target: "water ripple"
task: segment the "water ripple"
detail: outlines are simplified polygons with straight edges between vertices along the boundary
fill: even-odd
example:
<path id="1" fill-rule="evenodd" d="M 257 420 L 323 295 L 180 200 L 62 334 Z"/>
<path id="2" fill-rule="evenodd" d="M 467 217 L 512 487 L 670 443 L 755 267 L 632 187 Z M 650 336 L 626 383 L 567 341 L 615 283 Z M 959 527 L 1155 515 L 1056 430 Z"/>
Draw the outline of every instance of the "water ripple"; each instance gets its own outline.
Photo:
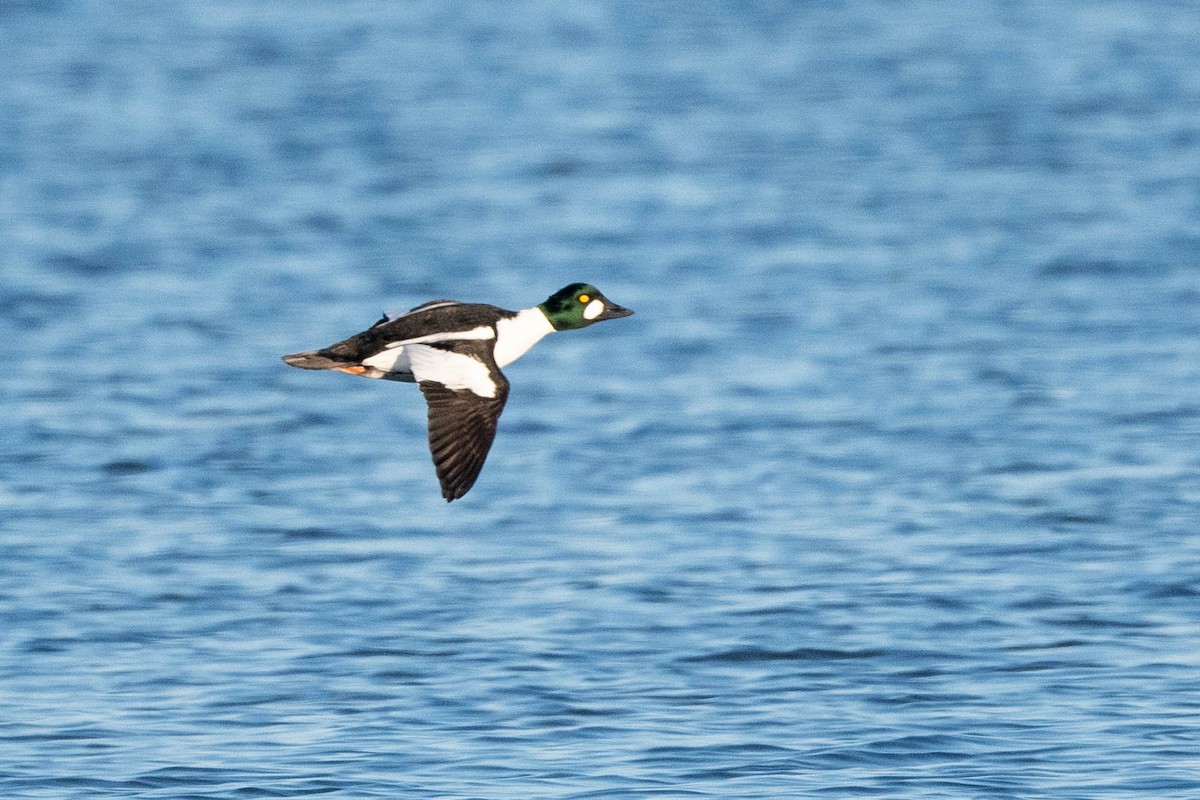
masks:
<path id="1" fill-rule="evenodd" d="M 1 329 L 7 357 L 0 431 L 0 796 L 246 799 L 255 797 L 436 798 L 1195 797 L 1198 548 L 1197 303 L 1194 177 L 1200 173 L 1200 35 L 1187 4 L 1041 2 L 1003 10 L 984 2 L 671 4 L 404 4 L 113 4 L 89 0 L 0 2 Z M 442 295 L 522 307 L 573 280 L 593 280 L 638 315 L 549 340 L 506 370 L 513 387 L 487 467 L 469 496 L 448 507 L 437 493 L 417 387 L 287 369 L 278 355 L 344 338 L 389 311 Z"/>

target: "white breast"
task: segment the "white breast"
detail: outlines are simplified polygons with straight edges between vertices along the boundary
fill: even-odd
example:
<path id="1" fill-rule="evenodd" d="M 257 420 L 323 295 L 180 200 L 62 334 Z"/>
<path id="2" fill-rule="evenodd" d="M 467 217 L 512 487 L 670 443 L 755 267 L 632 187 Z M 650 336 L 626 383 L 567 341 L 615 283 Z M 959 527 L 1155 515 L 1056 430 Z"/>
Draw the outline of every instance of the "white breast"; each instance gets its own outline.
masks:
<path id="1" fill-rule="evenodd" d="M 496 325 L 497 341 L 494 350 L 494 357 L 498 367 L 503 367 L 515 361 L 547 334 L 554 332 L 554 328 L 541 310 L 537 307 L 520 311 L 515 317 L 498 320 Z"/>

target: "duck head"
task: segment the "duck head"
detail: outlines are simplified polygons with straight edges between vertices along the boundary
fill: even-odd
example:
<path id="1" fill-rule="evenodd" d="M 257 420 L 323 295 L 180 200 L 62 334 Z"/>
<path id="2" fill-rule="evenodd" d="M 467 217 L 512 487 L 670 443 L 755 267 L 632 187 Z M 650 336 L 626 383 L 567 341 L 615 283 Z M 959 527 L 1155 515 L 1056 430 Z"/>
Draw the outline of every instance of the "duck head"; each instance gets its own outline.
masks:
<path id="1" fill-rule="evenodd" d="M 601 321 L 629 316 L 633 311 L 615 304 L 590 284 L 574 283 L 559 290 L 538 306 L 553 326 L 558 331 L 582 328 Z"/>

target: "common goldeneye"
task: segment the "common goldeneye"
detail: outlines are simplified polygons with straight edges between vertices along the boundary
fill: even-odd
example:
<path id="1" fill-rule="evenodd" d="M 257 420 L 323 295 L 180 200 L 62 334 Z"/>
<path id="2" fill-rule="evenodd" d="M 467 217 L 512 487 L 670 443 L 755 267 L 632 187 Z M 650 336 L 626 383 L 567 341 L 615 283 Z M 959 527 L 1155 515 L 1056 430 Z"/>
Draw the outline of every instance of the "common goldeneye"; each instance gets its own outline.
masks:
<path id="1" fill-rule="evenodd" d="M 615 304 L 589 284 L 576 283 L 562 288 L 538 306 L 514 312 L 491 305 L 444 300 L 429 301 L 397 316 L 386 315 L 369 329 L 325 348 L 283 356 L 285 363 L 302 369 L 335 370 L 365 377 L 417 383 L 428 404 L 429 444 L 444 498 L 449 502 L 464 496 L 478 477 L 495 435 L 497 421 L 506 401 L 510 384 L 499 369 L 513 362 L 549 333 L 586 327 L 597 322 L 632 315 L 632 311 Z"/>

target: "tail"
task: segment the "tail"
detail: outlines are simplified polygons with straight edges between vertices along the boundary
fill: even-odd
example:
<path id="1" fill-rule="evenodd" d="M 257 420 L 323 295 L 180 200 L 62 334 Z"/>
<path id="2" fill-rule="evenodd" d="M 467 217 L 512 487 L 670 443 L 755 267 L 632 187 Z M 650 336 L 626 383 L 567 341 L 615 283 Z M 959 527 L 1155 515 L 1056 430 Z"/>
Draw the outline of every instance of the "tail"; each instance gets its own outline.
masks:
<path id="1" fill-rule="evenodd" d="M 353 364 L 327 357 L 319 350 L 311 350 L 293 354 L 282 356 L 283 361 L 292 366 L 304 369 L 317 370 L 323 370 L 334 369 L 351 366 Z"/>

